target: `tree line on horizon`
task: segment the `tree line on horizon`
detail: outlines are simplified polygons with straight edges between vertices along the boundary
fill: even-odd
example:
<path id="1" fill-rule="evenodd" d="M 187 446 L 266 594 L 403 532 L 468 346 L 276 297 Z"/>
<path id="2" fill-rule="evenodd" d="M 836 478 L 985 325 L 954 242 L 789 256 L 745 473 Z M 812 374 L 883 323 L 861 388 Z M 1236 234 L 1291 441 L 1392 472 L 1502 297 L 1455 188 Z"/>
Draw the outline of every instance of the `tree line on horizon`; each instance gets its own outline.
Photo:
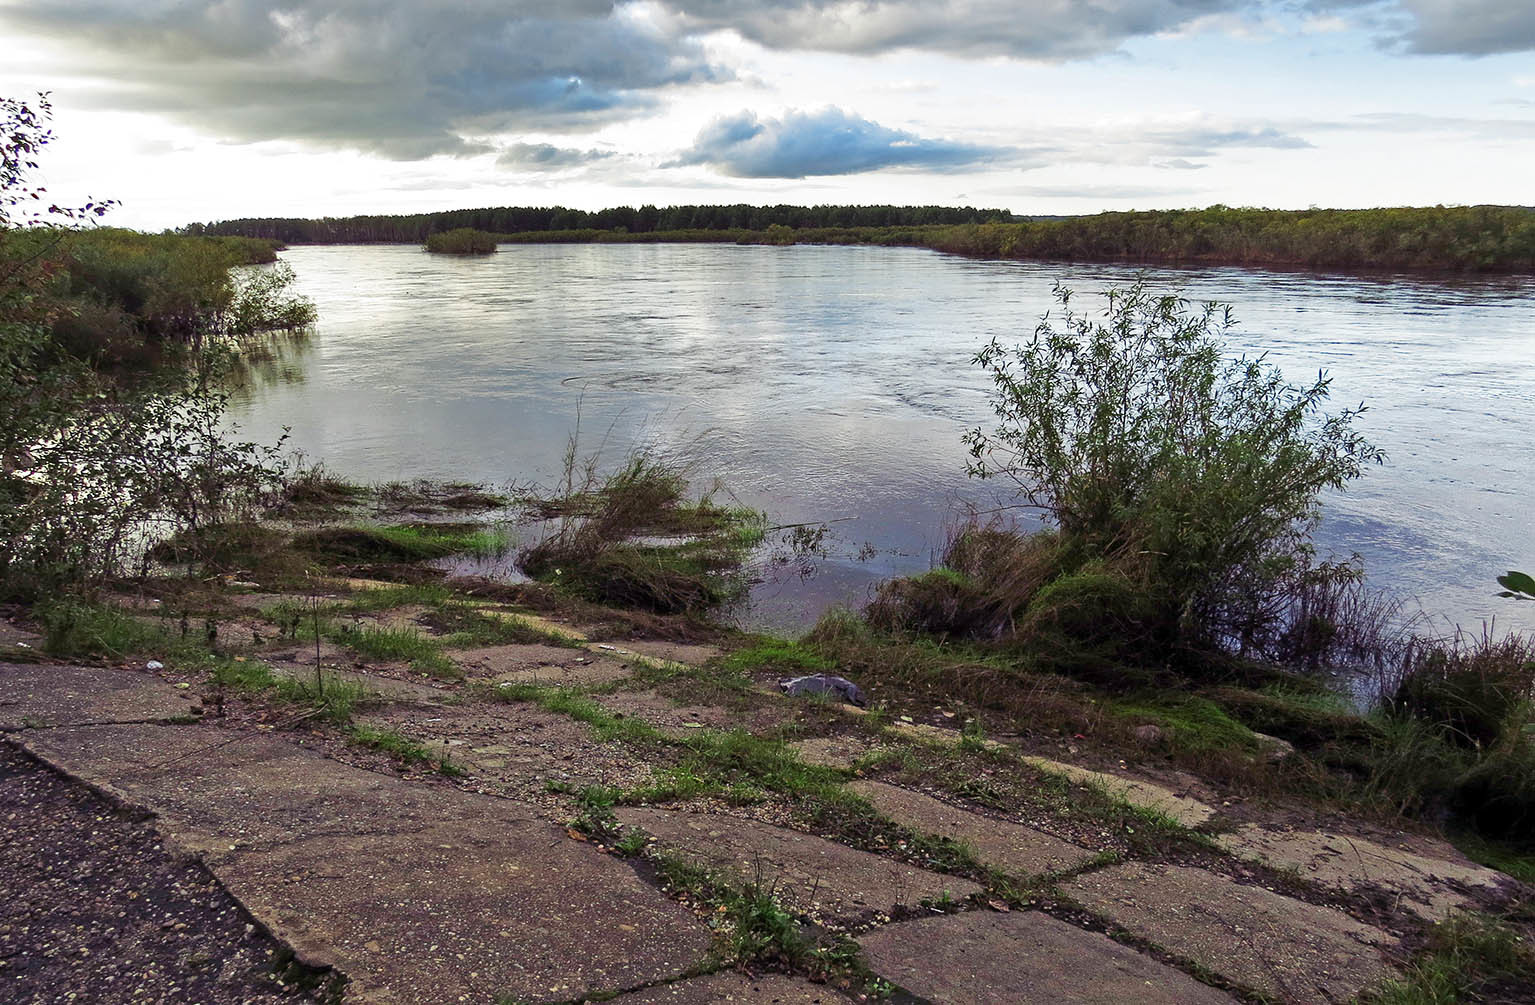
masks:
<path id="1" fill-rule="evenodd" d="M 1020 216 L 1005 211 L 944 206 L 737 206 L 621 207 L 594 212 L 552 208 L 502 208 L 391 216 L 309 219 L 258 218 L 189 225 L 181 234 L 261 238 L 294 244 L 423 243 L 434 235 L 466 228 L 503 243 L 572 243 L 651 242 L 773 244 L 805 243 L 920 247 L 978 258 L 1170 265 L 1224 265 L 1274 268 L 1535 273 L 1535 208 L 1495 205 L 1283 210 L 1216 205 L 1200 209 L 1106 212 L 1072 217 Z"/>
<path id="2" fill-rule="evenodd" d="M 796 229 L 935 226 L 1009 222 L 1016 218 L 1008 210 L 967 207 L 878 205 L 766 206 L 738 205 L 626 206 L 589 211 L 557 207 L 500 207 L 413 214 L 366 215 L 312 219 L 298 218 L 250 218 L 186 225 L 180 232 L 193 235 L 258 237 L 294 244 L 366 243 L 420 243 L 433 234 L 463 228 L 498 234 L 581 231 L 586 230 L 631 233 L 682 231 L 764 230 L 774 226 Z"/>

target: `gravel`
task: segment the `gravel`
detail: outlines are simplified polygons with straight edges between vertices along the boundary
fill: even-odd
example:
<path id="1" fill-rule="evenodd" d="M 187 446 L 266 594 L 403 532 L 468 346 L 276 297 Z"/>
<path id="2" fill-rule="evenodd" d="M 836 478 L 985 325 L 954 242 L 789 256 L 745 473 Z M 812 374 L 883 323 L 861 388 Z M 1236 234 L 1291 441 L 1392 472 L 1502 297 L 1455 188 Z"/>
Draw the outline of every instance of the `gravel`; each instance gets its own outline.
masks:
<path id="1" fill-rule="evenodd" d="M 275 1005 L 317 1001 L 300 987 L 281 983 L 273 969 L 282 947 L 253 926 L 238 905 L 198 864 L 165 851 L 152 825 L 121 811 L 86 788 L 55 774 L 0 742 L 0 970 L 0 1000 L 17 1005 L 52 1003 L 198 1003 L 204 1005 Z"/>

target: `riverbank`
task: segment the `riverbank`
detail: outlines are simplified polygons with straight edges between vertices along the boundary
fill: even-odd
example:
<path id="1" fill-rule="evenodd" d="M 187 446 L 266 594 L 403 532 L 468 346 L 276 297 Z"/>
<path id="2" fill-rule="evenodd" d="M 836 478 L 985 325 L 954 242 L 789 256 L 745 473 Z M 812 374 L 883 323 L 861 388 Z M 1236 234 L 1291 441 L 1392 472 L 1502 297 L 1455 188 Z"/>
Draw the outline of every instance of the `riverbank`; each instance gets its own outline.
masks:
<path id="1" fill-rule="evenodd" d="M 1516 875 L 1469 863 L 1428 822 L 1350 795 L 1336 781 L 1368 769 L 1379 726 L 1339 705 L 1313 680 L 1265 668 L 1195 689 L 1171 676 L 1130 689 L 942 637 L 889 633 L 855 615 L 836 615 L 800 641 L 739 634 L 709 617 L 720 595 L 682 582 L 729 582 L 755 535 L 753 515 L 699 504 L 631 468 L 628 478 L 525 504 L 556 522 L 540 552 L 553 562 L 530 584 L 453 579 L 438 566 L 444 554 L 512 548 L 491 517 L 514 502 L 468 486 L 358 487 L 314 477 L 292 491 L 272 522 L 227 530 L 165 554 L 193 571 L 116 584 L 98 604 L 14 612 L 0 655 L 0 701 L 7 740 L 146 811 L 311 968 L 349 982 L 346 996 L 389 993 L 416 1001 L 572 1001 L 626 991 L 620 1002 L 709 1001 L 724 993 L 811 1002 L 907 991 L 932 1001 L 1023 1000 L 1041 986 L 1056 1000 L 1130 987 L 1164 1001 L 1438 1001 L 1434 987 L 1506 997 L 1530 977 L 1530 860 L 1478 854 Z M 847 675 L 866 692 L 867 708 L 781 694 L 780 680 L 815 673 Z M 502 836 L 494 848 L 474 837 L 490 825 Z M 1018 961 L 1001 972 L 972 953 Z"/>
<path id="2" fill-rule="evenodd" d="M 395 218 L 361 217 L 345 220 L 239 220 L 199 227 L 199 232 L 274 238 L 297 244 L 420 242 L 438 232 L 466 226 L 495 237 L 502 243 L 663 243 L 830 244 L 921 247 L 948 253 L 989 259 L 1155 265 L 1243 266 L 1253 268 L 1453 273 L 1535 274 L 1535 210 L 1521 206 L 1413 207 L 1356 210 L 1324 209 L 1289 211 L 1214 206 L 1205 209 L 1102 213 L 1094 216 L 1017 220 L 989 211 L 970 211 L 981 219 L 965 222 L 870 224 L 748 223 L 753 214 L 721 214 L 704 226 L 664 226 L 665 218 L 622 217 L 631 222 L 568 227 L 557 213 L 540 213 L 538 219 L 515 229 L 500 229 L 496 223 L 520 210 L 476 210 Z M 918 207 L 905 214 L 919 220 Z"/>

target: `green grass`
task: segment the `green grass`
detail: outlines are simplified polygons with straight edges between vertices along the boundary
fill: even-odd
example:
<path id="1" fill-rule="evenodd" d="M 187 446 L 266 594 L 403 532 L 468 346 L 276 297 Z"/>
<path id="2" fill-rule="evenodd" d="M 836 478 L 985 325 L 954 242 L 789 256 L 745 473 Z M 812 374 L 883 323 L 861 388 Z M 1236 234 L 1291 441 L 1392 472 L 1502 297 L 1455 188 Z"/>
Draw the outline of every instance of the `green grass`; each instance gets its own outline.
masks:
<path id="1" fill-rule="evenodd" d="M 1535 951 L 1528 938 L 1506 922 L 1481 915 L 1457 915 L 1435 926 L 1429 936 L 1427 945 L 1405 969 L 1403 976 L 1361 996 L 1366 1005 L 1445 1005 L 1481 1001 L 1521 1001 L 1535 984 Z"/>
<path id="2" fill-rule="evenodd" d="M 1470 832 L 1452 832 L 1449 836 L 1453 844 L 1464 854 L 1473 861 L 1505 873 L 1525 883 L 1535 884 L 1535 849 L 1529 846 L 1519 847 L 1492 841 Z"/>
<path id="3" fill-rule="evenodd" d="M 353 724 L 347 731 L 348 742 L 361 747 L 379 751 L 407 765 L 419 765 L 429 767 L 444 775 L 452 777 L 461 776 L 464 772 L 452 763 L 447 755 L 435 756 L 423 745 L 393 730 Z"/>
<path id="4" fill-rule="evenodd" d="M 438 642 L 447 647 L 489 646 L 517 644 L 539 644 L 570 648 L 581 648 L 581 644 L 567 635 L 539 627 L 520 617 L 504 613 L 490 614 L 470 604 L 444 603 L 421 618 L 434 629 L 445 634 Z"/>
<path id="5" fill-rule="evenodd" d="M 1256 751 L 1259 744 L 1252 731 L 1232 718 L 1216 704 L 1202 697 L 1187 695 L 1183 696 L 1163 696 L 1108 702 L 1105 707 L 1112 714 L 1129 721 L 1154 724 L 1162 728 L 1170 746 L 1188 753 L 1206 753 L 1239 750 Z"/>
<path id="6" fill-rule="evenodd" d="M 664 889 L 695 904 L 711 906 L 719 964 L 772 966 L 800 972 L 820 981 L 835 981 L 843 987 L 870 988 L 875 978 L 861 963 L 856 945 L 844 938 L 815 937 L 777 900 L 775 888 L 758 882 L 743 884 L 724 874 L 677 855 L 664 853 L 657 858 L 657 875 Z"/>
<path id="7" fill-rule="evenodd" d="M 373 588 L 356 592 L 346 599 L 339 609 L 354 613 L 364 614 L 375 613 L 411 606 L 436 607 L 449 604 L 456 600 L 457 594 L 449 588 L 436 584 L 422 584 Z"/>
<path id="8" fill-rule="evenodd" d="M 401 524 L 403 525 L 327 527 L 299 533 L 292 538 L 295 549 L 338 561 L 389 562 L 422 562 L 458 554 L 467 554 L 483 558 L 502 557 L 510 551 L 514 543 L 508 530 L 474 525 L 446 524 Z"/>
<path id="9" fill-rule="evenodd" d="M 301 600 L 285 600 L 263 610 L 262 614 L 297 641 L 314 641 L 317 629 L 320 637 L 370 659 L 408 662 L 415 671 L 439 679 L 460 679 L 464 673 L 443 651 L 443 643 L 412 628 L 366 624 L 344 620 L 339 616 L 357 609 L 347 602 L 327 601 L 315 607 Z"/>
<path id="10" fill-rule="evenodd" d="M 725 667 L 732 670 L 752 670 L 767 669 L 805 672 L 809 673 L 828 672 L 836 668 L 835 663 L 815 650 L 801 643 L 775 639 L 763 639 L 757 643 L 733 652 L 726 657 L 724 663 Z"/>
<path id="11" fill-rule="evenodd" d="M 118 658 L 134 656 L 168 656 L 174 649 L 183 648 L 180 638 L 173 638 L 168 629 L 149 624 L 109 605 L 75 600 L 61 600 L 37 606 L 33 614 L 44 629 L 44 649 L 55 656 L 104 656 Z"/>
<path id="12" fill-rule="evenodd" d="M 463 676 L 462 670 L 443 652 L 438 642 L 413 629 L 367 625 L 352 625 L 345 622 L 332 624 L 326 634 L 326 638 L 350 649 L 365 657 L 385 661 L 408 661 L 415 671 L 439 679 L 457 679 Z"/>
<path id="13" fill-rule="evenodd" d="M 322 675 L 319 680 L 293 678 L 275 674 L 264 664 L 250 660 L 218 659 L 208 664 L 209 681 L 213 686 L 253 695 L 267 694 L 285 703 L 310 706 L 321 718 L 338 725 L 349 723 L 357 706 L 369 700 L 371 694 L 358 683 Z"/>

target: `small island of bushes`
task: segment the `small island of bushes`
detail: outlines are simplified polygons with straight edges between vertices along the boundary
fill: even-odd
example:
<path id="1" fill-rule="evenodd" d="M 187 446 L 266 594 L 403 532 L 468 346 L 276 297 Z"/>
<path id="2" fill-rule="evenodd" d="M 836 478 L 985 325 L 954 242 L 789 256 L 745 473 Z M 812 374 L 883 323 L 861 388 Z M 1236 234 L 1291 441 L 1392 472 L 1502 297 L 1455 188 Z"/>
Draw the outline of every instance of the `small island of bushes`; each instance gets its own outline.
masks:
<path id="1" fill-rule="evenodd" d="M 496 235 L 472 228 L 456 228 L 448 231 L 431 234 L 426 238 L 424 246 L 426 251 L 439 254 L 472 255 L 496 253 L 498 240 Z"/>

